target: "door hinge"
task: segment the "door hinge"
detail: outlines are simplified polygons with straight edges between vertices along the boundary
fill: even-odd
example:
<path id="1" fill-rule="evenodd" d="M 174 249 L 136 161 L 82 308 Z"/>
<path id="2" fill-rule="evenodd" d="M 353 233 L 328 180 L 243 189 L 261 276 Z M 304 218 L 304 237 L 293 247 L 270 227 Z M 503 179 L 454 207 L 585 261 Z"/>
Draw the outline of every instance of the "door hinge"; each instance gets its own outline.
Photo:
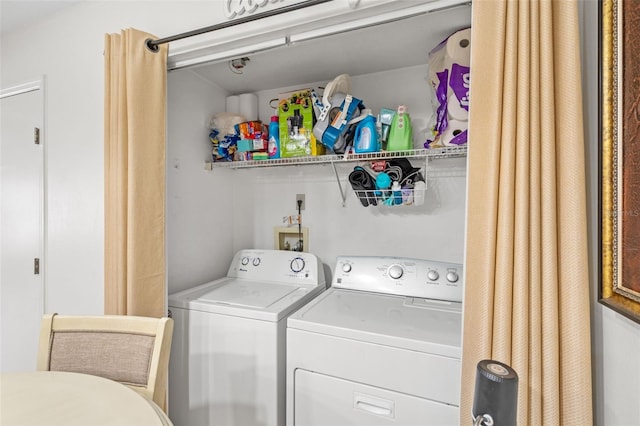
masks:
<path id="1" fill-rule="evenodd" d="M 36 127 L 34 127 L 34 143 L 36 144 L 40 144 L 40 129 Z"/>
<path id="2" fill-rule="evenodd" d="M 34 258 L 34 274 L 40 274 L 40 259 L 38 258 Z"/>

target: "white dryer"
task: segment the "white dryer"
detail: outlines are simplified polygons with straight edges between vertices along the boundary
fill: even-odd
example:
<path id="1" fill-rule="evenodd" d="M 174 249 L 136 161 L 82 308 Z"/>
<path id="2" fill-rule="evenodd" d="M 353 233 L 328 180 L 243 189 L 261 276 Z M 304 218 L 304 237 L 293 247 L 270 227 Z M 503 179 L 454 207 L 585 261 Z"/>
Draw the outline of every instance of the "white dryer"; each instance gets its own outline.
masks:
<path id="1" fill-rule="evenodd" d="M 331 288 L 289 317 L 287 335 L 287 426 L 391 425 L 458 425 L 461 364 L 462 290 L 462 265 L 423 260 L 387 257 L 356 257 L 340 256 L 337 261 Z"/>
<path id="2" fill-rule="evenodd" d="M 269 250 L 243 250 L 236 253 L 226 277 L 169 296 L 169 309 L 175 322 L 169 369 L 169 416 L 176 426 L 222 425 L 227 426 L 241 425 L 280 426 L 285 424 L 286 318 L 294 311 L 320 293 L 326 288 L 323 266 L 317 257 L 309 253 Z"/>

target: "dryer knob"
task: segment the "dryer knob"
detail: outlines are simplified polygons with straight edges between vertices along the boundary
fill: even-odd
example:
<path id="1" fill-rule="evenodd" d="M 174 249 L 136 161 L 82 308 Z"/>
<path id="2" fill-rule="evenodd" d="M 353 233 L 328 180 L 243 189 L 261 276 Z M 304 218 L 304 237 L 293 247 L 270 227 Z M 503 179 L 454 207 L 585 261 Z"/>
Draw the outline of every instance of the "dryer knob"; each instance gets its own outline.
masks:
<path id="1" fill-rule="evenodd" d="M 351 264 L 346 263 L 342 265 L 342 268 L 343 272 L 347 273 L 351 271 L 352 269 L 352 268 Z"/>
<path id="2" fill-rule="evenodd" d="M 431 281 L 435 281 L 438 280 L 439 276 L 438 272 L 434 270 L 429 270 L 427 274 L 427 278 Z"/>
<path id="3" fill-rule="evenodd" d="M 388 270 L 388 275 L 393 279 L 398 279 L 402 277 L 403 273 L 403 268 L 399 265 L 395 264 L 395 265 L 390 266 Z"/>
<path id="4" fill-rule="evenodd" d="M 454 271 L 449 271 L 446 276 L 446 277 L 448 281 L 453 283 L 457 282 L 459 278 L 458 274 Z"/>
<path id="5" fill-rule="evenodd" d="M 242 265 L 247 265 L 249 262 L 249 258 L 247 257 L 243 257 L 241 260 Z"/>
<path id="6" fill-rule="evenodd" d="M 295 273 L 301 272 L 304 268 L 305 266 L 305 262 L 303 258 L 301 257 L 296 257 L 291 261 L 290 266 L 291 270 Z"/>
<path id="7" fill-rule="evenodd" d="M 254 259 L 252 263 L 255 266 L 259 266 L 261 262 L 261 259 L 257 257 L 255 258 Z"/>

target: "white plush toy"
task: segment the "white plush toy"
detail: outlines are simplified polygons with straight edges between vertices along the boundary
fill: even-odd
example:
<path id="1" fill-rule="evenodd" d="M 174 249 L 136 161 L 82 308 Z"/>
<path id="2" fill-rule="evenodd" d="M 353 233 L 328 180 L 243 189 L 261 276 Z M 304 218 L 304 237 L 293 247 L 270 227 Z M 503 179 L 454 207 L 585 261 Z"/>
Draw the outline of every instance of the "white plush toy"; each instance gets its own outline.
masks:
<path id="1" fill-rule="evenodd" d="M 234 125 L 247 121 L 245 117 L 239 114 L 235 113 L 226 112 L 222 112 L 213 115 L 209 122 L 209 126 L 211 129 L 215 129 L 219 131 L 221 135 L 231 135 L 235 134 Z"/>

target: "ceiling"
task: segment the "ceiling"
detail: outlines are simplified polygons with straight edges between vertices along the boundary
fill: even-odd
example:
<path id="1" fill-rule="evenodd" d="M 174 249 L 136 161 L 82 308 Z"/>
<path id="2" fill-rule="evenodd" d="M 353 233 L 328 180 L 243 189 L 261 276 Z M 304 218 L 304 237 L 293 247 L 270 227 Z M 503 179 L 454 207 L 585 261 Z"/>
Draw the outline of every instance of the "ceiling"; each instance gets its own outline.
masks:
<path id="1" fill-rule="evenodd" d="M 4 35 L 13 32 L 40 20 L 57 12 L 63 9 L 76 4 L 84 0 L 48 0 L 44 1 L 36 0 L 0 0 L 0 34 Z"/>
<path id="2" fill-rule="evenodd" d="M 399 22 L 394 21 L 304 41 L 285 44 L 265 51 L 240 55 L 250 59 L 240 73 L 231 69 L 231 61 L 225 60 L 192 66 L 189 70 L 233 94 L 262 91 L 266 88 L 281 88 L 331 80 L 339 73 L 345 73 L 352 76 L 377 73 L 404 67 L 426 65 L 429 49 L 451 34 L 452 30 L 469 27 L 471 20 L 471 7 L 464 6 L 439 11 L 435 14 L 424 14 L 403 19 Z"/>

